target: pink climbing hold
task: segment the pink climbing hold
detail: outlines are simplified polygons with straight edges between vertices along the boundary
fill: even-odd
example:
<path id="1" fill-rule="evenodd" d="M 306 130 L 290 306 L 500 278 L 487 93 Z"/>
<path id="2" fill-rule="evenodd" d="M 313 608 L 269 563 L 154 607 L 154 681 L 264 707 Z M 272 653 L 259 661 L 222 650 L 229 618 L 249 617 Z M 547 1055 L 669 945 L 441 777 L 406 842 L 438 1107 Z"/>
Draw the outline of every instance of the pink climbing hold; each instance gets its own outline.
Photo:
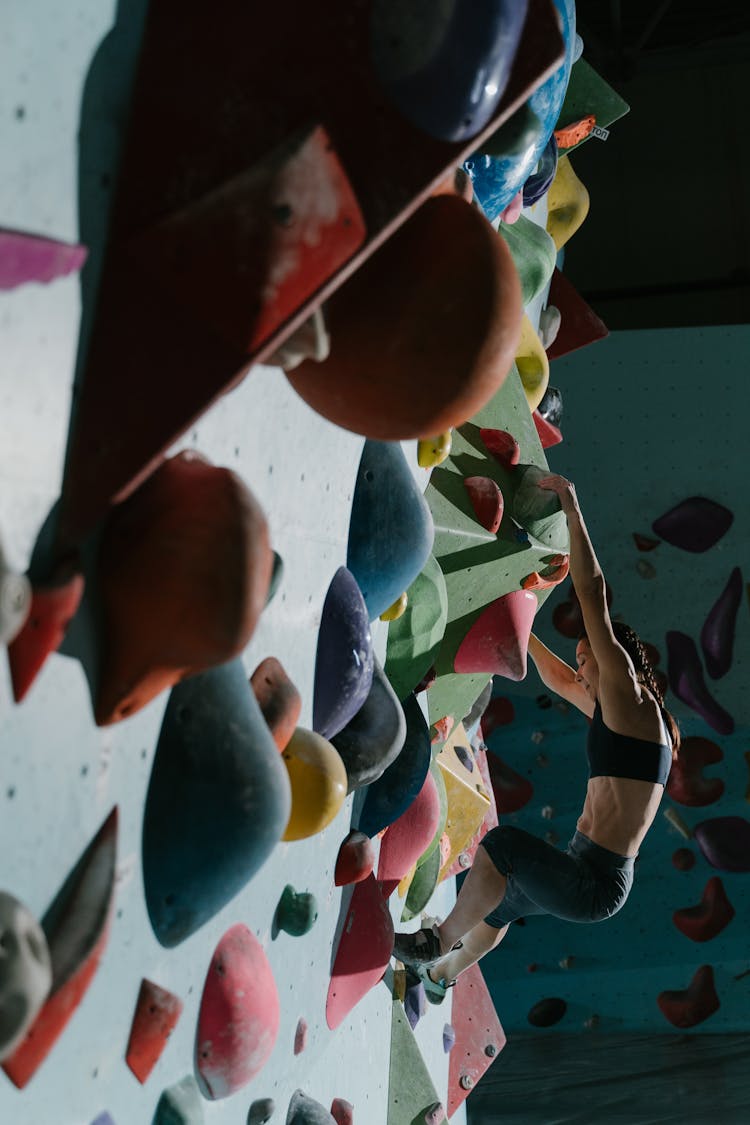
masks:
<path id="1" fill-rule="evenodd" d="M 81 245 L 65 243 L 42 236 L 19 231 L 2 229 L 0 233 L 0 291 L 14 289 L 28 282 L 47 283 L 81 270 L 87 256 L 87 248 Z"/>
<path id="2" fill-rule="evenodd" d="M 728 530 L 734 519 L 733 514 L 721 504 L 704 497 L 694 496 L 683 501 L 653 522 L 652 529 L 657 536 L 674 546 L 693 553 L 703 553 L 716 544 Z"/>
<path id="3" fill-rule="evenodd" d="M 455 724 L 455 720 L 453 716 L 447 715 L 433 723 L 435 733 L 431 740 L 431 744 L 434 745 L 446 741 L 450 734 Z"/>
<path id="4" fill-rule="evenodd" d="M 717 936 L 729 923 L 735 915 L 735 911 L 727 896 L 721 879 L 717 876 L 712 876 L 706 884 L 700 903 L 695 906 L 678 909 L 673 913 L 673 922 L 676 928 L 687 937 L 696 942 L 705 942 Z"/>
<path id="5" fill-rule="evenodd" d="M 704 778 L 701 771 L 707 766 L 720 762 L 723 758 L 722 750 L 715 742 L 701 737 L 689 736 L 681 741 L 678 757 L 673 763 L 666 788 L 667 794 L 679 804 L 695 807 L 706 806 L 718 800 L 724 790 L 724 782 L 719 778 Z"/>
<path id="6" fill-rule="evenodd" d="M 273 1049 L 278 1032 L 280 1016 L 279 998 L 271 968 L 262 946 L 248 928 L 242 924 L 236 924 L 226 931 L 215 949 L 205 982 L 199 1013 L 196 1046 L 196 1067 L 204 1097 L 215 1100 L 229 1096 L 246 1085 L 265 1065 Z"/>
<path id="7" fill-rule="evenodd" d="M 406 810 L 387 829 L 381 843 L 377 875 L 384 897 L 388 898 L 399 883 L 408 873 L 434 838 L 440 819 L 440 798 L 432 773 L 428 771 L 421 790 Z"/>
<path id="8" fill-rule="evenodd" d="M 147 979 L 142 979 L 131 1029 L 126 1054 L 127 1065 L 140 1083 L 144 1084 L 160 1057 L 183 1010 L 183 1004 L 179 997 Z"/>
<path id="9" fill-rule="evenodd" d="M 340 846 L 334 873 L 334 882 L 336 886 L 346 885 L 364 880 L 373 872 L 375 857 L 372 842 L 367 835 L 357 830 L 351 830 Z"/>
<path id="10" fill-rule="evenodd" d="M 489 428 L 480 428 L 480 437 L 487 450 L 494 459 L 505 468 L 509 469 L 520 462 L 520 447 L 518 442 L 511 434 L 504 430 Z"/>
<path id="11" fill-rule="evenodd" d="M 707 723 L 720 734 L 727 735 L 733 733 L 735 723 L 732 717 L 711 695 L 705 683 L 696 645 L 692 638 L 679 631 L 668 631 L 666 637 L 668 656 L 668 673 L 670 685 L 676 696 L 704 718 Z"/>
<path id="12" fill-rule="evenodd" d="M 307 1045 L 308 1025 L 306 1020 L 302 1017 L 299 1018 L 295 1032 L 294 1043 L 294 1055 L 296 1056 L 302 1053 Z"/>
<path id="13" fill-rule="evenodd" d="M 555 425 L 546 419 L 540 414 L 538 409 L 534 409 L 532 416 L 542 448 L 546 449 L 562 442 L 563 438 L 561 430 Z"/>
<path id="14" fill-rule="evenodd" d="M 523 209 L 523 190 L 520 190 L 511 200 L 501 213 L 499 217 L 501 221 L 509 225 L 516 223 Z"/>
<path id="15" fill-rule="evenodd" d="M 492 478 L 481 476 L 465 477 L 463 482 L 470 499 L 476 517 L 481 526 L 494 535 L 498 530 L 502 520 L 504 509 L 504 502 L 502 493 L 498 485 Z"/>
<path id="16" fill-rule="evenodd" d="M 657 998 L 657 1003 L 663 1015 L 673 1026 L 683 1029 L 687 1029 L 703 1022 L 719 1009 L 720 1003 L 715 989 L 713 969 L 710 965 L 703 965 L 695 973 L 687 989 L 662 991 Z"/>
<path id="17" fill-rule="evenodd" d="M 356 884 L 342 931 L 333 967 L 326 1003 L 326 1018 L 329 1029 L 334 1030 L 357 1004 L 381 979 L 388 965 L 393 949 L 394 929 L 390 911 L 373 874 Z"/>
<path id="18" fill-rule="evenodd" d="M 499 598 L 486 607 L 464 637 L 454 659 L 454 672 L 459 673 L 470 673 L 481 672 L 503 676 L 514 681 L 520 681 L 525 677 L 527 669 L 527 645 L 538 603 L 533 593 L 523 590 L 515 590 Z"/>
<path id="19" fill-rule="evenodd" d="M 444 1106 L 440 1103 L 436 1103 L 426 1110 L 424 1117 L 425 1125 L 441 1125 L 446 1119 Z"/>
<path id="20" fill-rule="evenodd" d="M 742 597 L 743 589 L 742 575 L 739 567 L 735 567 L 732 572 L 724 589 L 707 616 L 700 635 L 700 641 L 708 674 L 713 679 L 718 679 L 725 675 L 731 666 L 737 614 Z"/>
<path id="21" fill-rule="evenodd" d="M 337 1125 L 353 1125 L 354 1120 L 353 1105 L 349 1102 L 342 1098 L 334 1098 L 332 1102 L 330 1112 Z"/>

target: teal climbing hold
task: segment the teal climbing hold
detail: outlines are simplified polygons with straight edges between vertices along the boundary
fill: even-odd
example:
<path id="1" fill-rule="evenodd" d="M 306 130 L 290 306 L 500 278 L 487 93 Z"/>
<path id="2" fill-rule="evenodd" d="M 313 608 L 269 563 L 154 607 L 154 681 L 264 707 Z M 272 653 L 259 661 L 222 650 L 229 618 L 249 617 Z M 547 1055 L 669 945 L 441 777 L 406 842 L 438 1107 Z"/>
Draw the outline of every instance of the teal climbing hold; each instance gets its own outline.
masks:
<path id="1" fill-rule="evenodd" d="M 287 883 L 277 906 L 275 919 L 278 928 L 293 936 L 303 936 L 311 929 L 318 917 L 317 903 L 314 896 L 308 892 L 297 892 L 291 884 Z"/>
<path id="2" fill-rule="evenodd" d="M 408 605 L 402 617 L 390 623 L 388 631 L 385 671 L 399 699 L 404 699 L 412 692 L 434 662 L 444 634 L 448 611 L 446 585 L 442 570 L 434 557 L 430 556 L 419 574 L 408 588 Z"/>
<path id="3" fill-rule="evenodd" d="M 286 1125 L 336 1125 L 335 1118 L 318 1102 L 299 1089 L 292 1096 L 287 1112 Z"/>
<path id="4" fill-rule="evenodd" d="M 403 705 L 407 725 L 405 743 L 399 755 L 378 780 L 368 787 L 365 801 L 360 814 L 358 828 L 369 837 L 373 837 L 385 827 L 391 824 L 406 810 L 422 789 L 431 762 L 431 749 L 429 728 L 417 699 L 413 694 L 405 700 Z"/>
<path id="5" fill-rule="evenodd" d="M 187 1076 L 178 1083 L 164 1090 L 157 1105 L 152 1125 L 203 1125 L 204 1119 L 202 1104 L 196 1081 L 192 1076 Z"/>
<path id="6" fill-rule="evenodd" d="M 370 620 L 377 618 L 407 589 L 422 570 L 432 550 L 434 530 L 431 514 L 398 442 L 385 442 L 367 439 L 363 448 L 354 492 L 347 550 L 347 565 L 362 591 Z"/>

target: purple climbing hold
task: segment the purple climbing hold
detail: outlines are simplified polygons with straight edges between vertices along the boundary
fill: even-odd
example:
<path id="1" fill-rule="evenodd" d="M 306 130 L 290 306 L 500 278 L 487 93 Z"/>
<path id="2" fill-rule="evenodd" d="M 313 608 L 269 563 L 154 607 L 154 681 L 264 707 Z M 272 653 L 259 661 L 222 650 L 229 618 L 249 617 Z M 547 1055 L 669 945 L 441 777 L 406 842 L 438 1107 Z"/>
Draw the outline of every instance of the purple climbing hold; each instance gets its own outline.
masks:
<path id="1" fill-rule="evenodd" d="M 445 1023 L 443 1030 L 443 1047 L 445 1053 L 449 1053 L 455 1045 L 456 1039 L 456 1033 L 454 1028 L 450 1023 Z"/>
<path id="2" fill-rule="evenodd" d="M 91 1125 L 115 1125 L 114 1120 L 109 1113 L 105 1111 L 95 1118 Z"/>
<path id="3" fill-rule="evenodd" d="M 710 865 L 719 870 L 730 872 L 750 872 L 750 822 L 739 816 L 724 816 L 703 821 L 694 827 L 694 837 L 702 853 Z"/>
<path id="4" fill-rule="evenodd" d="M 324 602 L 318 638 L 314 679 L 313 730 L 329 740 L 340 732 L 358 712 L 368 697 L 372 684 L 374 660 L 368 612 L 360 590 L 351 572 L 343 566 L 338 569 L 331 582 Z"/>
<path id="5" fill-rule="evenodd" d="M 731 734 L 734 729 L 734 721 L 731 715 L 714 700 L 706 686 L 696 645 L 690 636 L 678 631 L 669 631 L 666 635 L 669 683 L 676 696 L 704 718 L 707 723 L 720 734 L 725 735 Z"/>
<path id="6" fill-rule="evenodd" d="M 731 664 L 737 614 L 742 597 L 743 586 L 740 568 L 735 566 L 724 589 L 708 614 L 701 632 L 700 640 L 707 670 L 712 679 L 717 679 L 726 674 Z"/>
<path id="7" fill-rule="evenodd" d="M 653 522 L 652 529 L 655 534 L 667 542 L 681 549 L 695 553 L 702 553 L 712 547 L 727 532 L 733 521 L 733 514 L 721 504 L 706 498 L 697 496 L 686 499 Z"/>
<path id="8" fill-rule="evenodd" d="M 420 980 L 407 987 L 404 1000 L 404 1012 L 413 1031 L 420 1019 L 425 1015 L 426 1007 L 426 998 L 424 986 Z"/>
<path id="9" fill-rule="evenodd" d="M 472 755 L 468 749 L 459 743 L 456 743 L 453 748 L 456 755 L 459 759 L 461 763 L 469 772 L 473 772 L 474 768 L 474 760 Z"/>

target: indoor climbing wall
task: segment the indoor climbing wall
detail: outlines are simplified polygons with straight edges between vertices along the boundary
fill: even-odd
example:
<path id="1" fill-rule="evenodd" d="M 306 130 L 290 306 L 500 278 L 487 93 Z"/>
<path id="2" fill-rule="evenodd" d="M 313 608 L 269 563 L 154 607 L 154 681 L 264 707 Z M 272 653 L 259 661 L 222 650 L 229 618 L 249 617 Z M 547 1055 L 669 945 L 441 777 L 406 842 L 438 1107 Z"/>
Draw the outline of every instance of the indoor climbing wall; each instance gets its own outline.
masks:
<path id="1" fill-rule="evenodd" d="M 744 418 L 737 406 L 742 394 L 742 360 L 750 341 L 747 327 L 618 333 L 593 347 L 552 363 L 565 403 L 565 443 L 551 452 L 552 465 L 573 479 L 612 593 L 611 612 L 633 625 L 654 648 L 659 670 L 669 683 L 667 702 L 680 722 L 684 748 L 681 766 L 673 770 L 664 803 L 637 862 L 635 888 L 621 913 L 601 927 L 577 927 L 550 919 L 529 919 L 523 928 L 513 927 L 500 954 L 486 962 L 486 975 L 508 1034 L 535 1024 L 564 1030 L 733 1032 L 746 1029 L 748 965 L 745 937 L 748 914 L 748 705 L 746 689 L 750 639 L 747 588 L 747 519 L 743 473 L 732 469 L 744 444 Z M 502 761 L 509 820 L 565 845 L 575 826 L 586 782 L 585 719 L 552 699 L 533 671 L 522 685 L 496 684 L 487 742 Z M 537 620 L 541 637 L 570 661 L 574 660 L 576 613 L 566 582 L 551 597 Z"/>

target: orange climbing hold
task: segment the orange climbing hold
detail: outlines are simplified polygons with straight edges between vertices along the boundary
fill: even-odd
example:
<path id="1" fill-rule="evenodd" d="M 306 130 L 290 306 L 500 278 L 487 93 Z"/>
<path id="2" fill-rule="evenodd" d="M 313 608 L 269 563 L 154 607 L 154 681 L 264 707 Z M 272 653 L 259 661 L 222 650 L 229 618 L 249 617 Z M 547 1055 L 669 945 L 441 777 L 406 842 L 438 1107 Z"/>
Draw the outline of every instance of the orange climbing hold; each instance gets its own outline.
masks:
<path id="1" fill-rule="evenodd" d="M 578 144 L 590 135 L 596 124 L 596 118 L 594 114 L 590 114 L 568 125 L 555 130 L 554 135 L 559 149 L 571 148 Z"/>
<path id="2" fill-rule="evenodd" d="M 279 660 L 274 657 L 267 657 L 257 666 L 250 679 L 250 683 L 265 721 L 278 748 L 283 751 L 289 742 L 297 726 L 301 712 L 301 697 L 296 687 L 285 671 Z"/>
<path id="3" fill-rule="evenodd" d="M 141 985 L 131 1028 L 126 1055 L 127 1065 L 141 1084 L 145 1083 L 161 1055 L 183 1009 L 183 1003 L 178 997 L 148 979 L 143 979 Z"/>

